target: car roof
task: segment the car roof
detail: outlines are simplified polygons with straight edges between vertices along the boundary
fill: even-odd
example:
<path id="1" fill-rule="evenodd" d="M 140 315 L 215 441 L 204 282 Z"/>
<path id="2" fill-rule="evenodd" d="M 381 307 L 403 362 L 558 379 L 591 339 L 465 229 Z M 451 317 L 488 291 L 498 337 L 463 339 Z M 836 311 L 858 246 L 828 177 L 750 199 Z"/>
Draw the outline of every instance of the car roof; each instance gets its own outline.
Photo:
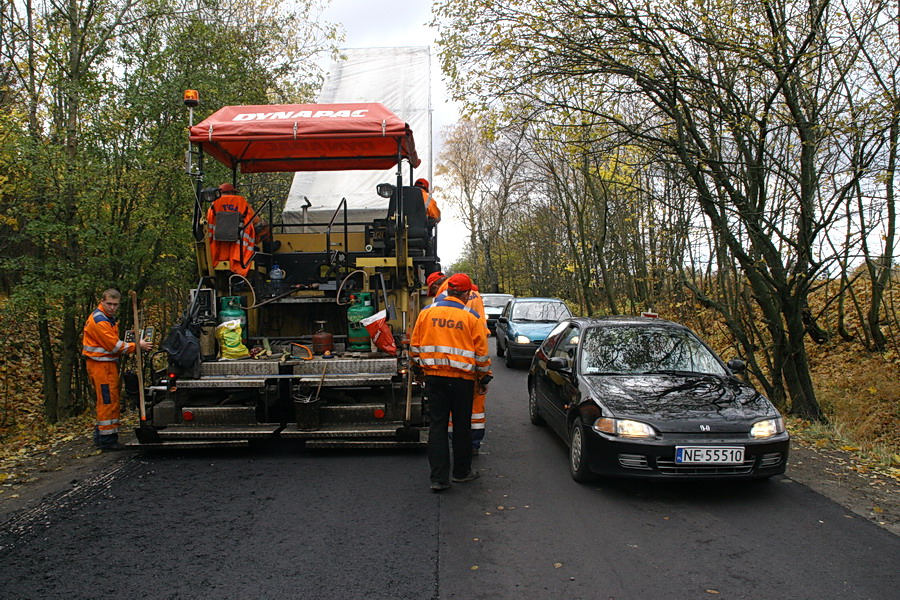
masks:
<path id="1" fill-rule="evenodd" d="M 515 297 L 511 294 L 501 293 L 482 293 L 481 296 L 484 297 L 490 296 L 493 297 L 506 297 L 511 298 Z"/>
<path id="2" fill-rule="evenodd" d="M 600 326 L 617 326 L 621 325 L 644 326 L 653 326 L 674 328 L 681 329 L 688 329 L 687 327 L 678 323 L 664 319 L 648 317 L 623 315 L 614 315 L 616 316 L 592 317 L 573 317 L 565 320 L 578 324 L 585 327 Z"/>
<path id="3" fill-rule="evenodd" d="M 517 297 L 513 299 L 517 302 L 533 302 L 537 301 L 548 302 L 558 302 L 563 303 L 564 301 L 558 298 L 542 297 Z"/>

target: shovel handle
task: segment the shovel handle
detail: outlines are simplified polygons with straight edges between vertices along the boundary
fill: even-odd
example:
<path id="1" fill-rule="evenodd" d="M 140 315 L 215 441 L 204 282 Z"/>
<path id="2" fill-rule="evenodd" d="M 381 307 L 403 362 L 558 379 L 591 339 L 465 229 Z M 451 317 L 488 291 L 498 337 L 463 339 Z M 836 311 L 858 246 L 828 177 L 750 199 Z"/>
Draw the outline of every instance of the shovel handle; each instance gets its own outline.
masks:
<path id="1" fill-rule="evenodd" d="M 139 317 L 137 292 L 133 290 L 130 293 L 132 302 L 133 312 L 133 327 L 135 343 L 135 353 L 137 369 L 140 419 L 142 423 L 146 420 L 146 410 L 144 393 L 142 359 L 140 343 L 141 339 L 139 323 Z"/>

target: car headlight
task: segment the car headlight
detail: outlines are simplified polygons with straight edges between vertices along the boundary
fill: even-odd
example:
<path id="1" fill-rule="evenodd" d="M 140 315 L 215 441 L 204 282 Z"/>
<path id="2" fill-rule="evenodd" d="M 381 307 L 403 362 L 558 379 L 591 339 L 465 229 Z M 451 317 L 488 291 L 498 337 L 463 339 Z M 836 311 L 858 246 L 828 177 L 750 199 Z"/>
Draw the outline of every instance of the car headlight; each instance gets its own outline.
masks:
<path id="1" fill-rule="evenodd" d="M 767 419 L 754 423 L 750 431 L 750 437 L 757 439 L 761 439 L 768 438 L 781 433 L 785 431 L 783 420 L 780 416 L 777 418 Z"/>
<path id="2" fill-rule="evenodd" d="M 652 439 L 656 437 L 656 433 L 653 427 L 645 423 L 627 419 L 602 418 L 602 417 L 595 420 L 592 428 L 596 431 L 631 439 Z"/>
<path id="3" fill-rule="evenodd" d="M 526 336 L 521 334 L 516 336 L 514 341 L 517 343 L 522 344 L 528 344 L 532 341 Z"/>

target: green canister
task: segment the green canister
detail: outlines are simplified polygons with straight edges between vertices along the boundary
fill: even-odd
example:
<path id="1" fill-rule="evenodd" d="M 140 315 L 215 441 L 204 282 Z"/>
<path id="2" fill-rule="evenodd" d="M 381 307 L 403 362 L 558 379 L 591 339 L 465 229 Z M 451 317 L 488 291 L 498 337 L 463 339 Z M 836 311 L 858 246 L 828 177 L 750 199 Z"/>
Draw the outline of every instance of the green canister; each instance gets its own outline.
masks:
<path id="1" fill-rule="evenodd" d="M 372 294 L 367 292 L 362 292 L 351 296 L 351 305 L 348 309 L 347 313 L 348 321 L 348 350 L 355 351 L 367 351 L 371 349 L 370 335 L 365 326 L 360 323 L 361 320 L 372 315 L 376 312 L 372 302 Z"/>
<path id="2" fill-rule="evenodd" d="M 240 321 L 242 332 L 242 341 L 246 344 L 248 340 L 247 323 L 247 312 L 243 310 L 240 295 L 233 297 L 222 297 L 220 300 L 220 308 L 218 316 L 218 322 L 219 324 L 236 319 Z"/>

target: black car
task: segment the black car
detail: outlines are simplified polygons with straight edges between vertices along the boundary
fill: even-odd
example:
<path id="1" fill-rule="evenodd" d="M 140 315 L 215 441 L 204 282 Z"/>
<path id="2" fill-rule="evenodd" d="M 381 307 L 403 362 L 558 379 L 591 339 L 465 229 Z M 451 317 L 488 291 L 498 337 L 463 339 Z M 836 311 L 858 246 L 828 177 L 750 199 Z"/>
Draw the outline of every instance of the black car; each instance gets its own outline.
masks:
<path id="1" fill-rule="evenodd" d="M 595 474 L 675 479 L 702 478 L 760 478 L 785 473 L 790 443 L 781 415 L 769 400 L 748 384 L 734 376 L 745 368 L 743 361 L 734 359 L 725 364 L 697 335 L 682 325 L 659 319 L 636 317 L 609 317 L 605 318 L 571 318 L 559 323 L 536 352 L 528 377 L 530 420 L 537 425 L 546 423 L 569 444 L 570 472 L 575 481 L 589 481 Z"/>

